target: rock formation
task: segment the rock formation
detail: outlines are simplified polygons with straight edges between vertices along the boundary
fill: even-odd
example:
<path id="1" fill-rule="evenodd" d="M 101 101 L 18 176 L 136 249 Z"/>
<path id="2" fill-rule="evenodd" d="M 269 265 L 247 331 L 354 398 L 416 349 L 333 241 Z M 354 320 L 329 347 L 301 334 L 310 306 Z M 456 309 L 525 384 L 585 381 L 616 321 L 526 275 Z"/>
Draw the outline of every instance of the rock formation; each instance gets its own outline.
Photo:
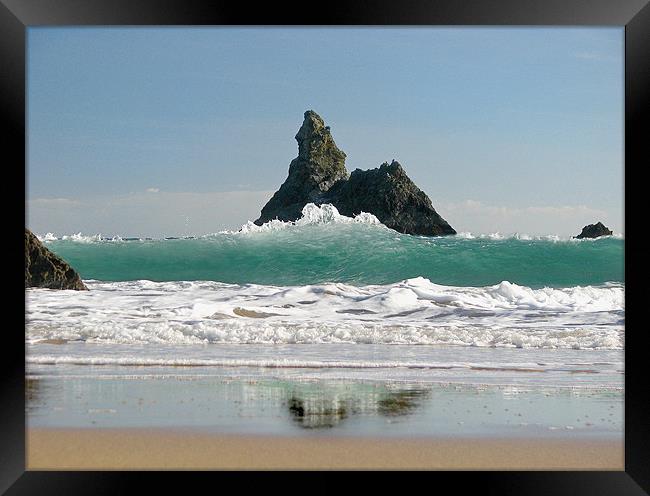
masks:
<path id="1" fill-rule="evenodd" d="M 351 216 L 364 212 L 373 214 L 386 226 L 402 233 L 424 235 L 446 235 L 457 233 L 434 209 L 430 200 L 408 177 L 399 162 L 385 163 L 378 168 L 365 171 L 357 169 L 350 175 L 345 166 L 346 155 L 336 145 L 330 133 L 330 129 L 316 113 L 310 110 L 305 112 L 303 124 L 295 137 L 298 143 L 298 157 L 291 162 L 287 179 L 264 207 L 255 223 L 259 225 L 276 218 L 284 221 L 295 221 L 300 217 L 303 206 L 311 202 L 317 204 L 329 203 L 335 206 L 342 215 Z"/>
<path id="2" fill-rule="evenodd" d="M 579 239 L 588 238 L 598 238 L 598 237 L 611 235 L 614 233 L 599 221 L 598 223 L 585 226 L 580 234 L 573 238 Z"/>
<path id="3" fill-rule="evenodd" d="M 88 290 L 78 274 L 69 264 L 46 248 L 31 231 L 25 228 L 25 288 L 32 287 L 38 287 L 56 289 Z"/>

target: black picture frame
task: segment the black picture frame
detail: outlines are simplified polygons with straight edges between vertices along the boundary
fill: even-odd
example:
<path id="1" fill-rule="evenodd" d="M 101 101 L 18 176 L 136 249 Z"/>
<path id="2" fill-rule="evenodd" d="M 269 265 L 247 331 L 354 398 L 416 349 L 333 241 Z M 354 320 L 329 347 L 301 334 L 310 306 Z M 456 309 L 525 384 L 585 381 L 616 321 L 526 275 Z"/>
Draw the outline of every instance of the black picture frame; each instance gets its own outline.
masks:
<path id="1" fill-rule="evenodd" d="M 641 170 L 648 162 L 645 146 L 650 107 L 650 0 L 444 0 L 374 1 L 320 4 L 314 9 L 270 2 L 253 5 L 205 0 L 0 0 L 0 99 L 2 103 L 4 171 L 19 170 L 26 158 L 25 69 L 26 29 L 31 26 L 58 25 L 331 25 L 501 25 L 540 26 L 544 25 L 625 26 L 625 219 L 633 218 L 635 211 L 641 210 Z M 643 336 L 648 331 L 638 323 L 641 306 L 633 301 L 643 296 L 643 267 L 637 233 L 625 231 L 626 330 L 625 376 L 625 470 L 608 472 L 443 472 L 416 474 L 451 483 L 450 490 L 463 492 L 470 487 L 481 494 L 606 495 L 646 494 L 650 491 L 649 416 Z M 15 326 L 5 326 L 0 395 L 0 491 L 9 494 L 117 494 L 129 492 L 135 473 L 101 472 L 25 472 L 25 389 L 24 338 Z M 14 185 L 13 180 L 4 180 L 3 196 L 8 213 L 26 198 L 25 191 Z M 23 226 L 11 226 L 10 254 L 18 259 Z M 147 480 L 155 479 L 172 491 L 171 474 L 149 473 Z M 309 487 L 318 488 L 323 473 L 309 474 Z M 250 485 L 250 475 L 235 473 L 243 487 Z M 7 304 L 7 309 L 18 315 L 25 296 L 15 306 Z M 374 484 L 383 484 L 384 474 L 373 473 Z M 15 285 L 19 285 L 19 266 L 14 266 Z M 306 478 L 304 474 L 295 474 L 297 485 Z M 10 215 L 12 221 L 20 224 L 20 215 Z M 211 473 L 196 473 L 199 479 L 210 477 Z M 262 481 L 275 475 L 261 472 Z"/>

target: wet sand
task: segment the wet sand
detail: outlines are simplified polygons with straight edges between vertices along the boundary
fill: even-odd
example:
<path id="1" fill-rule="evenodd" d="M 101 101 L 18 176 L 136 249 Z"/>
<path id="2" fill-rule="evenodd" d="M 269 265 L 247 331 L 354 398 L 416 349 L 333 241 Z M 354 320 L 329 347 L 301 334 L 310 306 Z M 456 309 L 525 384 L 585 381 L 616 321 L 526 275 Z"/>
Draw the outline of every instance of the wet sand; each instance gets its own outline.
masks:
<path id="1" fill-rule="evenodd" d="M 518 438 L 497 439 L 481 438 L 389 438 L 318 436 L 260 436 L 228 435 L 168 429 L 73 429 L 29 428 L 26 435 L 27 470 L 177 469 L 198 470 L 223 469 L 375 469 L 509 470 L 624 470 L 624 447 L 622 441 L 605 440 Z"/>

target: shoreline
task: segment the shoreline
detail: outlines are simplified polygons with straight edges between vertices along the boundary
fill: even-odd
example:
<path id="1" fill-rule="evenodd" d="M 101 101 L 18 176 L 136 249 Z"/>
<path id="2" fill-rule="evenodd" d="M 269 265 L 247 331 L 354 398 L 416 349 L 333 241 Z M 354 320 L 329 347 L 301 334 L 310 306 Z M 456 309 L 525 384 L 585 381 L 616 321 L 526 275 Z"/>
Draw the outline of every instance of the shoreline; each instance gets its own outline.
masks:
<path id="1" fill-rule="evenodd" d="M 91 429 L 43 428 L 27 428 L 26 433 L 26 470 L 147 470 L 166 469 L 197 470 L 263 470 L 286 469 L 308 470 L 347 469 L 502 470 L 624 470 L 624 441 L 597 439 L 489 438 L 472 437 L 454 438 L 431 437 L 417 438 L 345 437 L 321 435 L 311 437 L 287 436 L 214 434 L 178 429 L 109 428 Z"/>

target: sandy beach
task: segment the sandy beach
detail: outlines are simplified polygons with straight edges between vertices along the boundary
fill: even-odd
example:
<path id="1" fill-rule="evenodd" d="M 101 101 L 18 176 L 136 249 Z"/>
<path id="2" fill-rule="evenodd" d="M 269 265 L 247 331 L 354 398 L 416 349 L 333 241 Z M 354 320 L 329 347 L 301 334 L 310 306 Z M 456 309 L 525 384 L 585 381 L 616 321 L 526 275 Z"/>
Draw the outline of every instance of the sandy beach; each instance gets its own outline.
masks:
<path id="1" fill-rule="evenodd" d="M 398 439 L 335 437 L 293 437 L 225 435 L 176 430 L 116 429 L 32 429 L 27 430 L 26 441 L 27 455 L 26 466 L 28 470 L 165 469 L 353 469 L 532 470 L 624 470 L 624 447 L 622 442 L 599 440 L 512 438 L 505 439 L 469 438 L 454 439 L 448 438 Z"/>

